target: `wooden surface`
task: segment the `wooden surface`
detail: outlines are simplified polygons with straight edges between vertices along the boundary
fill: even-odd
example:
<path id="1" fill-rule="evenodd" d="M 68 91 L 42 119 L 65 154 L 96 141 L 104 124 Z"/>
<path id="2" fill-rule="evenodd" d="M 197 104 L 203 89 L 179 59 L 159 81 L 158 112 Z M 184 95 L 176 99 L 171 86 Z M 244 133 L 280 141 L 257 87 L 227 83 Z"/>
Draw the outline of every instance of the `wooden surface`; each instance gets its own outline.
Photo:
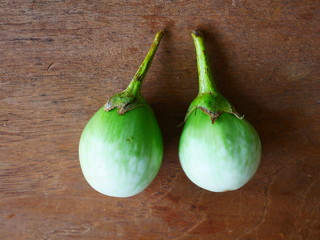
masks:
<path id="1" fill-rule="evenodd" d="M 319 91 L 320 61 L 320 2 L 316 0 L 273 1 L 269 0 L 165 1 L 60 1 L 8 1 L 0 1 L 0 239 L 182 239 L 188 240 L 211 239 L 225 240 L 282 239 L 320 239 L 320 163 L 319 159 L 320 119 Z M 93 113 L 106 102 L 107 97 L 123 90 L 128 84 L 146 53 L 156 32 L 161 29 L 167 30 L 143 86 L 143 94 L 154 109 L 163 133 L 165 150 L 163 164 L 157 177 L 147 190 L 132 198 L 120 199 L 103 196 L 88 186 L 81 173 L 77 151 L 80 134 Z M 261 137 L 263 149 L 262 163 L 255 177 L 241 190 L 223 193 L 213 193 L 200 189 L 189 181 L 181 169 L 177 155 L 179 138 L 182 128 L 176 127 L 183 119 L 190 101 L 197 95 L 197 76 L 194 47 L 190 33 L 195 28 L 203 29 L 217 84 L 220 90 L 257 129 Z"/>

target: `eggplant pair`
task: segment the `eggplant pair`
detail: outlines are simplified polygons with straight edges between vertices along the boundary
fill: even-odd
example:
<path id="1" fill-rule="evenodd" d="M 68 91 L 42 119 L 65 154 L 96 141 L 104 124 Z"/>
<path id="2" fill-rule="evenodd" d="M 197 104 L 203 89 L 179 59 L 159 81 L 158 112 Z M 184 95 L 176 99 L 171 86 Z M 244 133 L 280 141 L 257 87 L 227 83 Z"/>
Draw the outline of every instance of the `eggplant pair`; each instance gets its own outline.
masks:
<path id="1" fill-rule="evenodd" d="M 138 194 L 148 187 L 159 171 L 162 162 L 163 152 L 163 143 L 160 129 L 152 110 L 141 94 L 141 85 L 163 36 L 163 31 L 158 32 L 148 53 L 126 90 L 111 97 L 105 105 L 97 111 L 87 124 L 82 133 L 79 146 L 79 155 L 82 172 L 89 185 L 102 194 L 115 197 L 128 197 Z M 186 114 L 184 127 L 181 135 L 179 147 L 179 155 L 181 166 L 190 180 L 201 188 L 215 192 L 220 192 L 238 189 L 247 183 L 254 175 L 259 165 L 261 156 L 261 145 L 259 137 L 252 125 L 237 113 L 229 101 L 217 90 L 206 52 L 203 36 L 199 31 L 194 31 L 192 35 L 196 50 L 199 81 L 199 94 L 192 102 Z"/>

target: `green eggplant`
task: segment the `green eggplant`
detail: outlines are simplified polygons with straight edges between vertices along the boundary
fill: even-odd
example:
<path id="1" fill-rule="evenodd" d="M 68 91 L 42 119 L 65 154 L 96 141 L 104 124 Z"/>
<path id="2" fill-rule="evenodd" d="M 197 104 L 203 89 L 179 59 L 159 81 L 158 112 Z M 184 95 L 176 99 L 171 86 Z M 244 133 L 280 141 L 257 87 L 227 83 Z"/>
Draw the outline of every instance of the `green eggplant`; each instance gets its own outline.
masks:
<path id="1" fill-rule="evenodd" d="M 158 123 L 151 108 L 141 94 L 141 85 L 163 36 L 163 30 L 157 33 L 153 43 L 148 53 L 129 85 L 124 91 L 109 98 L 105 106 L 101 107 L 88 122 L 83 131 L 80 139 L 79 148 L 79 156 L 82 172 L 89 185 L 97 191 L 108 196 L 119 197 L 129 197 L 137 194 L 141 192 L 153 181 L 159 170 L 162 162 L 163 154 L 163 145 L 161 133 Z"/>
<path id="2" fill-rule="evenodd" d="M 204 189 L 215 192 L 221 192 L 239 189 L 249 181 L 255 174 L 259 165 L 261 157 L 261 144 L 259 136 L 255 129 L 250 123 L 237 113 L 232 104 L 217 90 L 209 62 L 205 47 L 203 35 L 198 31 L 194 31 L 192 35 L 194 42 L 196 51 L 199 82 L 199 91 L 198 95 L 192 102 L 187 112 L 184 125 L 180 139 L 179 148 L 179 157 L 181 165 L 188 178 L 195 184 Z"/>

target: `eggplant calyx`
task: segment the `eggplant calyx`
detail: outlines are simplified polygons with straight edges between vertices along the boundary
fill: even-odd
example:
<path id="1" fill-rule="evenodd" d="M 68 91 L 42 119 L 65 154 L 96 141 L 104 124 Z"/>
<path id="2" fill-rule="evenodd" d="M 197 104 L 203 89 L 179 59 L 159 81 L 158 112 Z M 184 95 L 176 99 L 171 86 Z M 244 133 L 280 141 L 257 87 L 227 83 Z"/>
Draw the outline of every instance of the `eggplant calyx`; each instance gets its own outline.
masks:
<path id="1" fill-rule="evenodd" d="M 141 107 L 149 107 L 149 106 L 140 94 L 136 95 L 129 94 L 129 93 L 125 91 L 111 97 L 107 102 L 104 107 L 104 110 L 108 112 L 116 108 L 118 113 L 118 114 L 122 115 L 131 110 Z"/>
<path id="2" fill-rule="evenodd" d="M 186 121 L 189 116 L 194 110 L 198 108 L 199 109 L 210 117 L 212 124 L 215 122 L 222 113 L 229 113 L 235 115 L 238 119 L 243 119 L 244 116 L 242 116 L 237 112 L 233 106 L 221 93 L 217 92 L 216 94 L 207 93 L 199 94 L 192 102 L 189 107 L 186 115 L 184 121 Z"/>

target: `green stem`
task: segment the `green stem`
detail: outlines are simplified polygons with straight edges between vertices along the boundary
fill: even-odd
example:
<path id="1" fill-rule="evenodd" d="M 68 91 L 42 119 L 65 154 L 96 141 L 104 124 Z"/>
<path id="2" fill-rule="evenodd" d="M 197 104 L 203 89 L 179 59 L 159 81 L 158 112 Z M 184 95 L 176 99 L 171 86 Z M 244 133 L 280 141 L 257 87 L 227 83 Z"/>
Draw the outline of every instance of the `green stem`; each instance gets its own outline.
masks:
<path id="1" fill-rule="evenodd" d="M 134 96 L 141 93 L 141 88 L 142 82 L 150 66 L 154 56 L 156 52 L 164 33 L 164 31 L 158 31 L 156 35 L 151 47 L 150 48 L 145 58 L 141 64 L 134 77 L 133 78 L 125 91 L 129 93 Z"/>
<path id="2" fill-rule="evenodd" d="M 197 97 L 193 100 L 189 107 L 185 119 L 186 121 L 188 117 L 195 109 L 199 109 L 209 116 L 213 124 L 222 113 L 228 113 L 233 114 L 239 118 L 242 118 L 235 110 L 231 103 L 218 91 L 215 84 L 214 79 L 210 66 L 204 43 L 204 38 L 202 34 L 198 31 L 193 31 L 192 35 L 194 42 L 196 50 L 197 61 L 197 65 L 199 78 L 199 93 Z"/>
<path id="3" fill-rule="evenodd" d="M 128 86 L 123 92 L 116 94 L 108 99 L 108 100 L 104 107 L 104 111 L 110 111 L 117 108 L 119 114 L 124 114 L 129 111 L 141 107 L 149 107 L 144 99 L 141 94 L 141 88 L 142 82 L 150 66 L 154 56 L 162 38 L 164 33 L 163 31 L 159 31 L 156 35 L 152 45 L 145 58 L 131 81 Z"/>
<path id="4" fill-rule="evenodd" d="M 206 93 L 217 95 L 218 93 L 214 80 L 214 79 L 210 66 L 204 42 L 204 38 L 202 34 L 202 33 L 197 30 L 196 30 L 191 34 L 194 41 L 196 51 L 197 63 L 198 72 L 199 84 L 199 95 Z"/>

